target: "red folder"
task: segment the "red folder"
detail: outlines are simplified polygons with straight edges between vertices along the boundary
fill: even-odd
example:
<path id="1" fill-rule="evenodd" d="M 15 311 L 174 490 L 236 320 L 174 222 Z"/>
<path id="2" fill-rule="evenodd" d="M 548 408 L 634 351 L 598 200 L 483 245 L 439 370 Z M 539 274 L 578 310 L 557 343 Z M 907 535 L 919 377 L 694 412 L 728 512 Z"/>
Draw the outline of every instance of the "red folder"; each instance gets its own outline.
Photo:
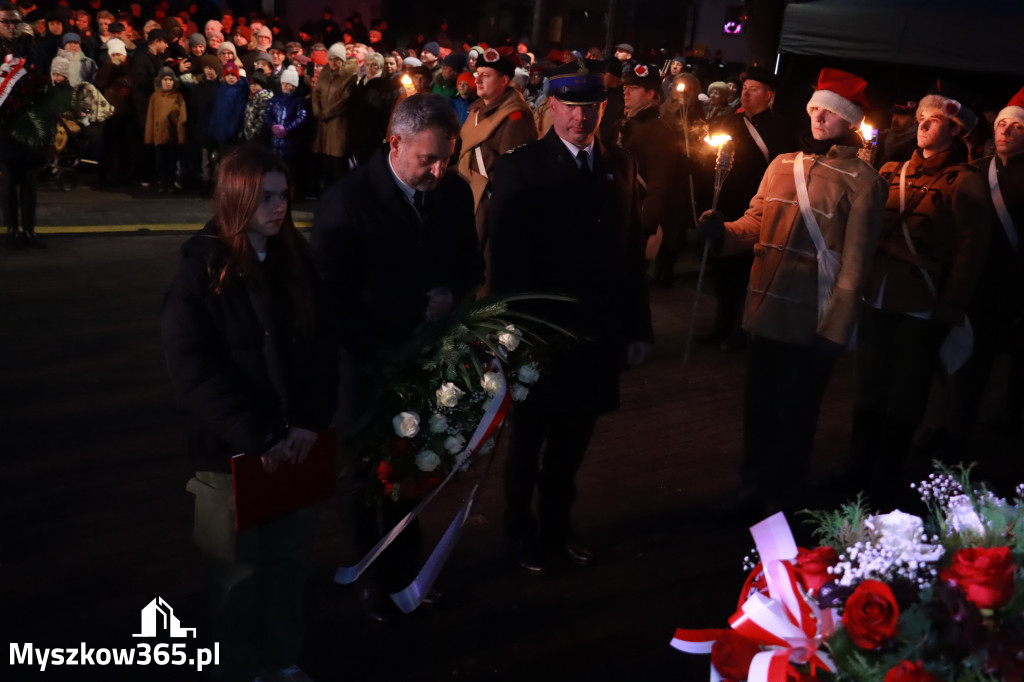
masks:
<path id="1" fill-rule="evenodd" d="M 237 530 L 242 531 L 262 524 L 329 498 L 335 494 L 337 475 L 336 463 L 337 437 L 334 428 L 320 432 L 309 454 L 302 463 L 282 462 L 274 473 L 263 470 L 259 454 L 245 453 L 232 457 L 232 470 Z"/>

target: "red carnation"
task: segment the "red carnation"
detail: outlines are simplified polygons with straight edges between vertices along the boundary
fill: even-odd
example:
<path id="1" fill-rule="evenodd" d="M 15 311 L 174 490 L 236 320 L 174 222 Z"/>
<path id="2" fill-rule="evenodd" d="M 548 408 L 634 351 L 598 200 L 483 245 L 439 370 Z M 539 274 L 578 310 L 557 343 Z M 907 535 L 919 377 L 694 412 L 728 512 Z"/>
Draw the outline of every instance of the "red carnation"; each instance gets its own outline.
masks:
<path id="1" fill-rule="evenodd" d="M 997 609 L 1008 602 L 1014 591 L 1014 576 L 1015 566 L 1008 546 L 992 548 L 962 548 L 954 554 L 951 567 L 940 571 L 940 579 L 954 583 L 964 594 L 966 599 L 980 609 Z"/>
<path id="2" fill-rule="evenodd" d="M 743 680 L 747 679 L 750 664 L 755 655 L 761 651 L 760 647 L 757 642 L 746 638 L 732 630 L 727 630 L 715 641 L 712 647 L 711 658 L 712 664 L 719 674 L 728 680 Z"/>
<path id="3" fill-rule="evenodd" d="M 809 550 L 799 548 L 797 556 L 792 565 L 802 585 L 809 593 L 816 594 L 821 587 L 833 579 L 828 569 L 838 563 L 838 556 L 833 548 L 827 546 Z"/>
<path id="4" fill-rule="evenodd" d="M 891 669 L 884 678 L 884 682 L 941 682 L 940 678 L 928 672 L 919 660 L 915 664 L 905 660 Z"/>
<path id="5" fill-rule="evenodd" d="M 387 485 L 391 483 L 394 472 L 393 467 L 386 461 L 382 460 L 379 464 L 377 470 L 378 479 L 383 483 Z"/>
<path id="6" fill-rule="evenodd" d="M 895 637 L 898 632 L 899 609 L 891 589 L 885 583 L 875 580 L 865 580 L 856 589 L 846 602 L 842 620 L 844 626 L 854 644 L 865 649 L 876 649 Z"/>

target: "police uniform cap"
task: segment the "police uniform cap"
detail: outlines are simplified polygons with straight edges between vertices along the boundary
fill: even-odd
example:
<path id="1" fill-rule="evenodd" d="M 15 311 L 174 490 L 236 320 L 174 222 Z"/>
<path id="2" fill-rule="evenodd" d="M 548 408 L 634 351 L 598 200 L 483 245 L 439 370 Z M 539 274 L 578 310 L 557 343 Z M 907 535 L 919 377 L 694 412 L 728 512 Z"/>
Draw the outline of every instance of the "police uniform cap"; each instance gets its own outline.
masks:
<path id="1" fill-rule="evenodd" d="M 605 71 L 604 65 L 600 61 L 587 59 L 579 59 L 554 68 L 549 74 L 549 95 L 563 102 L 573 104 L 588 104 L 606 101 L 607 93 L 603 78 Z"/>

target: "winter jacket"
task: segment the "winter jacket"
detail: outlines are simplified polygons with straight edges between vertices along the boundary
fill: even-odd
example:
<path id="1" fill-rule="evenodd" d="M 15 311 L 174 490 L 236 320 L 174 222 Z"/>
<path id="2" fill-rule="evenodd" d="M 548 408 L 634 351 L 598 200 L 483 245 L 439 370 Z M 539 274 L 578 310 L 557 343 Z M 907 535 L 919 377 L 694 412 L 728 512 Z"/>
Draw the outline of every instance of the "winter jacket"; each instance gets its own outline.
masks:
<path id="1" fill-rule="evenodd" d="M 274 97 L 274 93 L 266 88 L 250 95 L 245 110 L 243 124 L 243 136 L 248 141 L 266 142 L 268 129 L 265 124 L 265 113 L 268 106 Z"/>
<path id="2" fill-rule="evenodd" d="M 305 148 L 305 124 L 308 118 L 308 110 L 303 96 L 297 92 L 283 93 L 274 96 L 270 102 L 265 113 L 265 120 L 267 128 L 272 130 L 274 126 L 280 125 L 286 130 L 286 137 L 278 137 L 271 132 L 271 145 L 274 152 L 284 158 L 291 158 L 296 156 Z"/>
<path id="3" fill-rule="evenodd" d="M 187 104 L 189 113 L 189 138 L 191 142 L 206 147 L 210 146 L 214 143 L 209 132 L 209 124 L 212 119 L 215 102 L 221 85 L 217 80 L 204 80 L 195 83 L 190 90 Z"/>
<path id="4" fill-rule="evenodd" d="M 966 147 L 957 144 L 951 149 L 924 159 L 919 149 L 907 163 L 905 211 L 900 212 L 900 170 L 904 164 L 896 162 L 887 163 L 880 172 L 889 184 L 883 230 L 879 241 L 878 250 L 865 292 L 865 301 L 885 311 L 916 313 L 931 312 L 936 319 L 949 325 L 960 325 L 985 261 L 993 210 L 984 178 L 979 171 L 967 165 Z M 916 255 L 912 254 L 906 243 L 902 226 L 905 221 Z M 928 272 L 938 294 L 934 296 L 922 273 L 922 268 Z"/>
<path id="5" fill-rule="evenodd" d="M 248 100 L 249 84 L 247 78 L 241 78 L 233 86 L 223 82 L 217 92 L 207 130 L 213 141 L 220 144 L 229 143 L 237 140 L 241 133 L 246 105 Z"/>
<path id="6" fill-rule="evenodd" d="M 816 335 L 845 346 L 849 341 L 860 311 L 861 293 L 870 268 L 882 222 L 886 184 L 870 166 L 858 158 L 856 147 L 834 146 L 824 155 L 805 154 L 804 161 L 810 205 L 828 250 L 838 252 L 841 263 L 830 301 L 819 319 L 817 251 L 801 216 L 793 170 L 796 154 L 783 154 L 772 160 L 746 213 L 735 222 L 727 222 L 721 249 L 725 255 L 753 250 L 754 261 L 749 280 L 743 326 L 748 332 L 780 342 L 810 346 Z"/>
<path id="7" fill-rule="evenodd" d="M 114 108 L 114 118 L 120 118 L 133 113 L 132 102 L 132 88 L 130 78 L 130 63 L 125 61 L 120 66 L 108 61 L 101 66 L 97 71 L 94 83 L 101 93 Z"/>
<path id="8" fill-rule="evenodd" d="M 1006 165 L 994 157 L 987 157 L 972 163 L 982 174 L 983 178 L 988 179 L 991 165 L 995 159 L 997 182 L 1017 238 L 1017 248 L 1013 248 L 1004 226 L 994 209 L 992 213 L 989 246 L 986 262 L 974 295 L 971 310 L 972 318 L 978 311 L 1005 320 L 1024 315 L 1024 154 L 1018 154 L 1007 159 Z"/>
<path id="9" fill-rule="evenodd" d="M 162 145 L 184 144 L 186 137 L 188 115 L 184 97 L 180 92 L 177 77 L 174 88 L 168 92 L 159 87 L 151 96 L 148 108 L 144 140 L 145 144 Z M 160 74 L 174 74 L 170 69 L 163 69 Z"/>
<path id="10" fill-rule="evenodd" d="M 336 71 L 326 67 L 320 74 L 312 95 L 312 112 L 318 124 L 312 150 L 313 152 L 335 157 L 345 157 L 348 153 L 347 131 L 349 112 L 356 81 L 356 76 L 342 68 Z"/>
<path id="11" fill-rule="evenodd" d="M 159 86 L 154 87 L 154 81 L 164 64 L 162 56 L 152 54 L 148 48 L 142 47 L 133 54 L 130 60 L 130 74 L 133 102 L 138 122 L 144 126 L 147 118 L 147 109 L 150 97 Z"/>
<path id="12" fill-rule="evenodd" d="M 321 305 L 316 305 L 316 325 L 311 333 L 298 333 L 289 318 L 287 299 L 282 295 L 285 277 L 274 238 L 269 239 L 267 260 L 260 265 L 265 278 L 262 286 L 240 275 L 228 282 L 220 295 L 211 292 L 211 267 L 223 262 L 226 252 L 212 221 L 182 246 L 182 261 L 164 300 L 162 335 L 165 355 L 177 402 L 195 418 L 189 433 L 189 455 L 196 470 L 231 471 L 231 456 L 244 452 L 262 453 L 286 434 L 289 425 L 317 431 L 328 426 L 336 393 L 336 358 L 328 328 L 322 325 Z M 312 286 L 316 286 L 310 261 L 306 273 Z"/>

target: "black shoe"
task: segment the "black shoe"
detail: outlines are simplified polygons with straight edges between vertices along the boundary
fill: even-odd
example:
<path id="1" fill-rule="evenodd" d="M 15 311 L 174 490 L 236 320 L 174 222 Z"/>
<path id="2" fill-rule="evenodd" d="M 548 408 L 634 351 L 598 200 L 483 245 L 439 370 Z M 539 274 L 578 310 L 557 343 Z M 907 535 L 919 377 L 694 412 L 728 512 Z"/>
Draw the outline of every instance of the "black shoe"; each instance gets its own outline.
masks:
<path id="1" fill-rule="evenodd" d="M 596 557 L 594 551 L 586 545 L 576 540 L 568 540 L 563 545 L 563 550 L 566 557 L 573 563 L 579 566 L 590 566 L 596 564 Z"/>
<path id="2" fill-rule="evenodd" d="M 542 553 L 536 543 L 523 540 L 517 540 L 512 543 L 510 547 L 510 557 L 513 563 L 526 573 L 535 576 L 541 576 L 546 573 L 547 567 L 543 559 Z"/>
<path id="3" fill-rule="evenodd" d="M 362 607 L 363 613 L 371 620 L 378 623 L 386 623 L 391 621 L 398 612 L 397 608 L 386 594 L 378 588 L 374 587 L 365 587 L 360 590 L 359 595 Z"/>
<path id="4" fill-rule="evenodd" d="M 24 247 L 24 243 L 21 232 L 17 230 L 12 230 L 8 229 L 6 236 L 6 245 L 9 249 L 18 250 L 22 249 Z"/>
<path id="5" fill-rule="evenodd" d="M 23 238 L 26 245 L 33 248 L 44 249 L 47 247 L 46 242 L 32 230 L 28 230 L 24 232 Z"/>

